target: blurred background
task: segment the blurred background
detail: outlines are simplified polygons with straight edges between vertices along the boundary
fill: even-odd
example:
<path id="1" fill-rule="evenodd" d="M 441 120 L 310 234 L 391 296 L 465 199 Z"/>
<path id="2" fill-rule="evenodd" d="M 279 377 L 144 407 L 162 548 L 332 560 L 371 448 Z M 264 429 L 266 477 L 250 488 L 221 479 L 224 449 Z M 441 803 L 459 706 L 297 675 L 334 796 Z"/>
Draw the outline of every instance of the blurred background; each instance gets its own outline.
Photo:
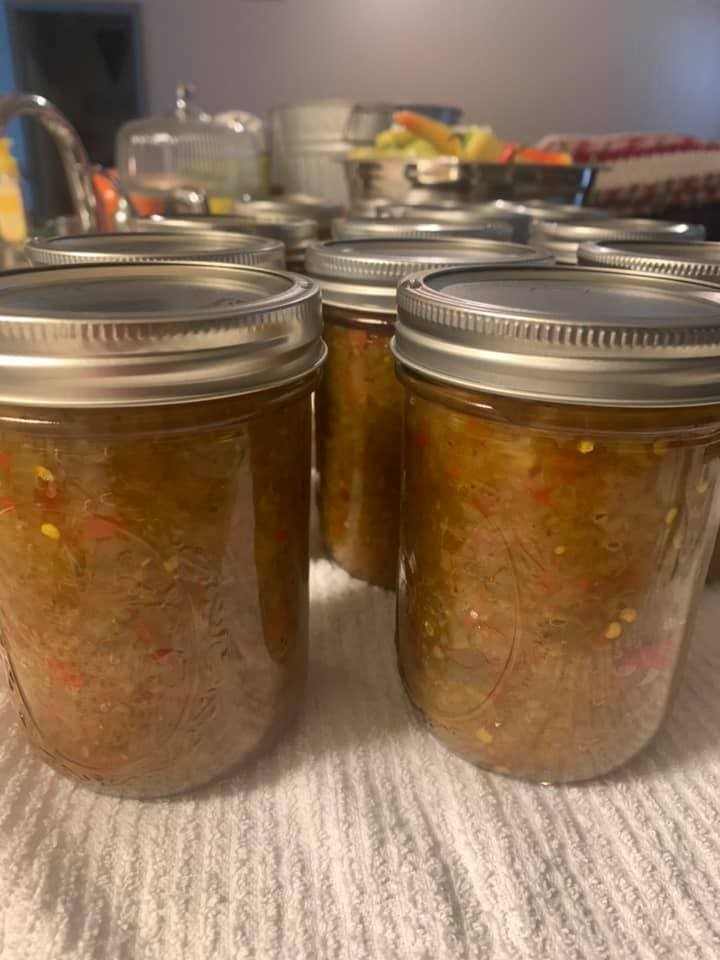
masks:
<path id="1" fill-rule="evenodd" d="M 172 114 L 178 84 L 192 83 L 198 105 L 211 116 L 224 111 L 242 111 L 257 117 L 264 124 L 265 149 L 269 149 L 272 107 L 322 97 L 363 104 L 441 104 L 459 108 L 464 122 L 487 126 L 500 138 L 523 144 L 540 143 L 569 150 L 575 160 L 600 162 L 624 159 L 615 139 L 586 146 L 587 136 L 668 132 L 685 138 L 683 151 L 707 152 L 720 134 L 717 92 L 720 86 L 720 2 L 713 0 L 609 0 L 598 4 L 577 0 L 441 0 L 143 0 L 137 3 L 0 0 L 0 94 L 23 89 L 48 97 L 75 126 L 93 164 L 116 168 L 119 128 L 134 118 Z M 53 142 L 39 125 L 11 126 L 28 212 L 41 220 L 71 209 L 71 202 Z M 640 185 L 691 176 L 712 178 L 720 169 L 713 155 L 712 165 L 686 162 L 682 170 L 641 171 Z M 615 178 L 596 183 L 601 203 L 604 190 L 622 206 L 613 190 L 630 182 L 616 167 Z M 654 201 L 655 212 L 676 207 L 685 187 Z M 709 180 L 707 196 L 686 198 L 693 206 L 714 204 L 715 180 Z M 297 184 L 285 184 L 276 166 L 269 189 L 297 189 Z M 622 212 L 649 212 L 636 203 Z"/>
<path id="2" fill-rule="evenodd" d="M 326 96 L 457 104 L 472 121 L 488 123 L 503 135 L 530 139 L 561 130 L 592 132 L 632 129 L 681 129 L 709 137 L 720 133 L 717 92 L 720 81 L 720 4 L 715 0 L 541 0 L 203 0 L 146 0 L 143 7 L 149 100 L 154 111 L 165 107 L 177 77 L 192 77 L 207 108 L 213 112 L 240 98 L 252 110 L 263 113 L 277 102 Z"/>

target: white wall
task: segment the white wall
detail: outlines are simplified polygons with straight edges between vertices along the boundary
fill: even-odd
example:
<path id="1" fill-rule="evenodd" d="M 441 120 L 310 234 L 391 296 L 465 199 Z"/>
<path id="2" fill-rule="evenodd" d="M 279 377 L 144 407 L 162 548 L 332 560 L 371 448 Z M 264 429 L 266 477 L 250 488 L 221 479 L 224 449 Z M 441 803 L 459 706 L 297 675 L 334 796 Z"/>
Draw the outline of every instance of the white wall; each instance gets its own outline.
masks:
<path id="1" fill-rule="evenodd" d="M 455 104 L 466 109 L 466 120 L 492 124 L 500 136 L 527 140 L 548 132 L 669 129 L 709 136 L 720 135 L 720 0 L 144 0 L 147 68 L 153 110 L 168 110 L 176 81 L 194 81 L 199 103 L 211 112 L 235 107 L 265 114 L 274 103 L 313 97 L 339 96 L 362 100 L 408 100 Z"/>

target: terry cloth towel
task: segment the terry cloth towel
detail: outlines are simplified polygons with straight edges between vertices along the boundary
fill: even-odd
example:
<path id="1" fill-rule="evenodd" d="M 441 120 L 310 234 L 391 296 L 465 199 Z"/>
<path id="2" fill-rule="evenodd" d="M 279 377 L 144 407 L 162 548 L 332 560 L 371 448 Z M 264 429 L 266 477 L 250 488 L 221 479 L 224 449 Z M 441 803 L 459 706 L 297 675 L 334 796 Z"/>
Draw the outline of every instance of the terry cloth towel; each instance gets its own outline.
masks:
<path id="1" fill-rule="evenodd" d="M 328 561 L 313 560 L 311 669 L 306 708 L 298 730 L 266 760 L 224 785 L 171 801 L 144 803 L 95 795 L 50 771 L 26 749 L 4 693 L 0 695 L 0 954 L 1 960 L 719 960 L 720 948 L 720 592 L 706 592 L 683 684 L 667 727 L 646 752 L 619 773 L 593 783 L 564 787 L 538 787 L 487 774 L 450 755 L 421 728 L 407 708 L 394 666 L 392 595 L 353 581 Z"/>

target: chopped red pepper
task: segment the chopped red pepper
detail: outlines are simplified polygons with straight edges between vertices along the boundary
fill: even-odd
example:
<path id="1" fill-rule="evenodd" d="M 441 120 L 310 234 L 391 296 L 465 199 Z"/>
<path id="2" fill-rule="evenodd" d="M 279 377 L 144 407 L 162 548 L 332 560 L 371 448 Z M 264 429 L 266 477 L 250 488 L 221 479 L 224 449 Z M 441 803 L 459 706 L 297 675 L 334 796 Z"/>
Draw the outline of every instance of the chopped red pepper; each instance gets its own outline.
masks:
<path id="1" fill-rule="evenodd" d="M 105 517 L 94 514 L 90 514 L 84 519 L 81 535 L 81 539 L 87 541 L 94 541 L 110 539 L 124 534 L 125 530 L 122 524 L 116 519 L 109 517 Z"/>
<path id="2" fill-rule="evenodd" d="M 10 456 L 4 451 L 0 450 L 0 469 L 6 471 L 10 471 L 12 466 L 12 461 Z"/>
<path id="3" fill-rule="evenodd" d="M 473 440 L 478 441 L 482 443 L 490 434 L 490 427 L 484 422 L 480 420 L 475 421 L 466 425 L 468 436 L 473 438 Z"/>
<path id="4" fill-rule="evenodd" d="M 497 504 L 497 498 L 493 495 L 484 495 L 480 494 L 470 498 L 470 503 L 480 512 L 485 515 L 491 515 Z"/>
<path id="5" fill-rule="evenodd" d="M 0 514 L 5 513 L 16 510 L 16 503 L 10 498 L 4 496 L 0 496 Z"/>
<path id="6" fill-rule="evenodd" d="M 589 465 L 585 459 L 581 455 L 573 454 L 559 454 L 552 458 L 550 462 L 551 469 L 567 484 L 575 484 L 579 478 L 587 471 Z"/>
<path id="7" fill-rule="evenodd" d="M 455 553 L 463 546 L 463 541 L 457 537 L 449 530 L 445 530 L 443 534 L 442 544 L 444 549 L 451 553 Z"/>
<path id="8" fill-rule="evenodd" d="M 33 500 L 45 510 L 54 511 L 59 511 L 62 507 L 62 497 L 58 495 L 57 489 L 54 485 L 47 485 L 43 488 L 37 487 L 33 490 Z"/>
<path id="9" fill-rule="evenodd" d="M 625 654 L 618 662 L 619 667 L 638 669 L 648 671 L 652 669 L 660 670 L 672 665 L 675 648 L 675 644 L 667 639 L 658 643 L 647 645 Z"/>
<path id="10" fill-rule="evenodd" d="M 85 680 L 81 673 L 71 667 L 63 660 L 57 659 L 50 662 L 49 666 L 51 675 L 54 680 L 61 683 L 66 687 L 72 689 L 79 689 L 85 686 Z"/>
<path id="11" fill-rule="evenodd" d="M 550 507 L 552 504 L 552 496 L 553 492 L 551 488 L 543 487 L 538 488 L 530 487 L 528 490 L 528 495 L 537 503 L 543 506 Z"/>
<path id="12" fill-rule="evenodd" d="M 153 651 L 151 655 L 152 659 L 157 662 L 161 662 L 165 661 L 170 654 L 174 652 L 171 648 L 160 648 Z"/>
<path id="13" fill-rule="evenodd" d="M 607 594 L 608 586 L 605 581 L 597 578 L 593 579 L 589 577 L 579 577 L 576 582 L 576 586 L 579 592 L 587 594 L 597 598 Z"/>

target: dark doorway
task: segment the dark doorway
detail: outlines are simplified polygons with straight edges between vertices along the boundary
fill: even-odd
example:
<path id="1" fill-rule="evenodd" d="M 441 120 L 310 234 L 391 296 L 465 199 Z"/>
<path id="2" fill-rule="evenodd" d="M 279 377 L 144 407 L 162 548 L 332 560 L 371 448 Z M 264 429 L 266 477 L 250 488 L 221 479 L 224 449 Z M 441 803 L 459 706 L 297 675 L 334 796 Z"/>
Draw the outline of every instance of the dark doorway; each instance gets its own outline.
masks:
<path id="1" fill-rule="evenodd" d="M 143 115 L 145 98 L 140 9 L 139 4 L 32 3 L 10 0 L 7 6 L 16 88 L 43 95 L 53 102 L 74 124 L 94 164 L 113 165 L 115 132 L 126 120 Z M 27 121 L 24 128 L 26 176 L 32 187 L 32 216 L 36 223 L 69 212 L 71 205 L 56 150 L 48 134 L 35 122 Z"/>

